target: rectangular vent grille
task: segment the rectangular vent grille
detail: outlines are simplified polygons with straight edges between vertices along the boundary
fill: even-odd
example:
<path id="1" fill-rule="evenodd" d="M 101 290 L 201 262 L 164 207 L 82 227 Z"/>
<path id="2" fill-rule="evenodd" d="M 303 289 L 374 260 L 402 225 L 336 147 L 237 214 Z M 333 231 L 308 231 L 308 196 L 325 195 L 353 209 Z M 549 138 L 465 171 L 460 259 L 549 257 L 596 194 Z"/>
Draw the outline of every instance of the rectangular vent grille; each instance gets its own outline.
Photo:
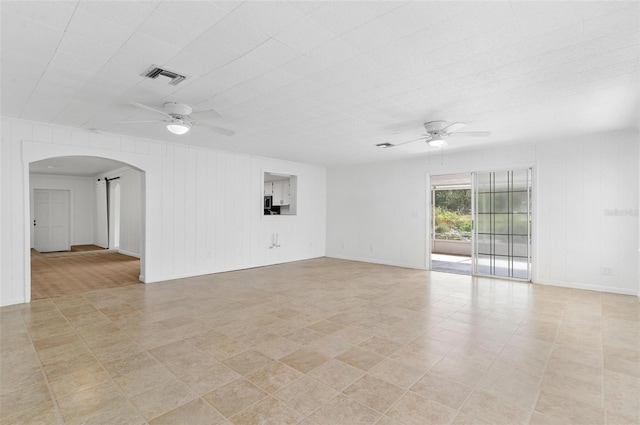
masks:
<path id="1" fill-rule="evenodd" d="M 175 72 L 160 68 L 154 65 L 147 71 L 143 75 L 149 78 L 155 79 L 161 76 L 166 77 L 170 79 L 169 84 L 176 85 L 186 79 L 186 76 L 179 74 Z"/>

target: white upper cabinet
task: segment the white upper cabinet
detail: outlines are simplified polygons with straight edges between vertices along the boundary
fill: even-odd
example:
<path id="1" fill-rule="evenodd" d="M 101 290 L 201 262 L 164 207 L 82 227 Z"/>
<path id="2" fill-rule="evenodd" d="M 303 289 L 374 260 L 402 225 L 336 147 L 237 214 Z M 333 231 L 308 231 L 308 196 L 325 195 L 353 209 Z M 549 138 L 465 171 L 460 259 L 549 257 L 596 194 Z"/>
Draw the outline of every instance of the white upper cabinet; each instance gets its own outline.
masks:
<path id="1" fill-rule="evenodd" d="M 277 181 L 273 183 L 273 190 L 272 194 L 273 198 L 273 205 L 289 205 L 291 197 L 290 192 L 290 186 L 289 181 Z"/>

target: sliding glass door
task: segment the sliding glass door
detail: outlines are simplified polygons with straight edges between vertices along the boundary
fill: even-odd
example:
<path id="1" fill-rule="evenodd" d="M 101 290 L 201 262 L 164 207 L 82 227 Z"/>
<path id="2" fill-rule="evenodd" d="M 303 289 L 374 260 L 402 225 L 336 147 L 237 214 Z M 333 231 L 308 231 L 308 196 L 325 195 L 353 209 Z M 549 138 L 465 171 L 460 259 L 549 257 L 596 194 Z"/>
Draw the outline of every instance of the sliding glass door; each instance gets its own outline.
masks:
<path id="1" fill-rule="evenodd" d="M 531 281 L 531 168 L 513 171 L 491 172 L 478 172 L 473 174 L 473 241 L 473 274 Z"/>

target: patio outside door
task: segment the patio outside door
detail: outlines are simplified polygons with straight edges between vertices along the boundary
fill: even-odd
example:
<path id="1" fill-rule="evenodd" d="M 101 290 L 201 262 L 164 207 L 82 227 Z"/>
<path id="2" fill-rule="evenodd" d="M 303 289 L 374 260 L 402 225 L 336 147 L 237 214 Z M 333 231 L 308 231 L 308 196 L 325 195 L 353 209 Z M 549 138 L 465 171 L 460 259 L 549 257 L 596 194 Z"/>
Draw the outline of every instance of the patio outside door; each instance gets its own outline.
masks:
<path id="1" fill-rule="evenodd" d="M 478 172 L 473 174 L 473 230 L 474 234 L 473 253 L 473 274 L 531 281 L 531 168 L 518 170 L 495 172 Z"/>

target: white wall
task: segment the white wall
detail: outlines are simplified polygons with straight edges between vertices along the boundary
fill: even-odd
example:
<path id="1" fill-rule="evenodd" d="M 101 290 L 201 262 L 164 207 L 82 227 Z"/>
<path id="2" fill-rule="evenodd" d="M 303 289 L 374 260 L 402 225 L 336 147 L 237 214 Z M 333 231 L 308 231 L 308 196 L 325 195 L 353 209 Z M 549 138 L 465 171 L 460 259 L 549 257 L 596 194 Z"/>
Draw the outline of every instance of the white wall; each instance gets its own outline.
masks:
<path id="1" fill-rule="evenodd" d="M 398 161 L 350 166 L 329 169 L 327 173 L 327 256 L 417 268 L 426 268 L 426 207 L 428 200 L 426 188 L 426 172 L 423 160 L 415 161 Z"/>
<path id="2" fill-rule="evenodd" d="M 126 168 L 107 173 L 108 178 L 112 178 L 119 177 L 119 179 L 112 181 L 111 184 L 120 184 L 120 224 L 119 222 L 120 233 L 118 251 L 124 254 L 139 257 L 141 253 L 142 211 L 142 197 L 143 199 L 141 174 L 138 170 Z"/>
<path id="3" fill-rule="evenodd" d="M 107 205 L 108 207 L 108 193 L 106 180 L 101 179 L 97 179 L 94 181 L 95 201 L 96 199 L 95 208 L 94 244 L 105 249 L 109 247 L 108 216 Z"/>
<path id="4" fill-rule="evenodd" d="M 35 189 L 57 189 L 70 191 L 70 237 L 71 245 L 96 244 L 97 227 L 96 195 L 95 184 L 98 177 L 120 177 L 117 181 L 121 188 L 120 252 L 132 256 L 139 257 L 141 252 L 141 223 L 142 219 L 141 202 L 141 172 L 130 168 L 121 168 L 116 170 L 92 177 L 67 176 L 43 174 L 30 174 L 30 224 L 33 220 L 34 216 L 33 194 Z M 33 226 L 31 226 L 30 247 L 34 246 L 34 237 Z"/>
<path id="5" fill-rule="evenodd" d="M 563 141 L 558 140 L 494 148 L 458 154 L 453 153 L 425 158 L 332 168 L 327 171 L 327 256 L 426 269 L 428 262 L 428 176 L 433 175 L 494 169 L 501 170 L 534 166 L 534 282 L 629 294 L 640 294 L 638 262 L 638 197 L 640 181 L 638 158 L 639 139 L 636 131 L 603 134 Z M 630 211 L 629 215 L 607 215 L 606 210 Z M 602 267 L 611 267 L 613 272 L 610 276 L 602 274 Z"/>
<path id="6" fill-rule="evenodd" d="M 640 241 L 638 237 L 638 187 L 640 183 L 640 165 L 637 160 L 640 142 L 637 132 L 617 132 L 572 140 L 565 143 L 546 143 L 537 145 L 537 155 L 539 167 L 538 252 L 540 262 L 538 282 L 605 291 L 640 295 L 639 276 L 639 265 L 636 259 Z M 612 275 L 602 275 L 603 267 L 612 268 Z M 611 215 L 608 211 L 616 211 L 626 215 Z"/>
<path id="7" fill-rule="evenodd" d="M 71 245 L 93 244 L 93 230 L 95 219 L 95 198 L 94 179 L 90 177 L 65 176 L 41 174 L 30 174 L 30 223 L 32 223 L 34 218 L 34 212 L 33 195 L 35 189 L 49 189 L 68 190 L 70 193 L 70 239 Z M 30 226 L 31 233 L 30 246 L 34 247 L 34 227 Z"/>
<path id="8" fill-rule="evenodd" d="M 94 133 L 78 129 L 3 118 L 0 148 L 0 305 L 28 302 L 30 298 L 29 217 L 29 163 L 50 157 L 74 155 L 103 157 L 123 162 L 144 171 L 142 182 L 144 195 L 141 199 L 143 210 L 141 245 L 141 271 L 144 281 L 150 282 L 319 257 L 325 255 L 326 171 L 321 167 L 216 151 L 196 147 Z M 263 217 L 263 171 L 298 175 L 298 216 Z M 272 233 L 279 233 L 280 248 L 269 249 Z"/>

